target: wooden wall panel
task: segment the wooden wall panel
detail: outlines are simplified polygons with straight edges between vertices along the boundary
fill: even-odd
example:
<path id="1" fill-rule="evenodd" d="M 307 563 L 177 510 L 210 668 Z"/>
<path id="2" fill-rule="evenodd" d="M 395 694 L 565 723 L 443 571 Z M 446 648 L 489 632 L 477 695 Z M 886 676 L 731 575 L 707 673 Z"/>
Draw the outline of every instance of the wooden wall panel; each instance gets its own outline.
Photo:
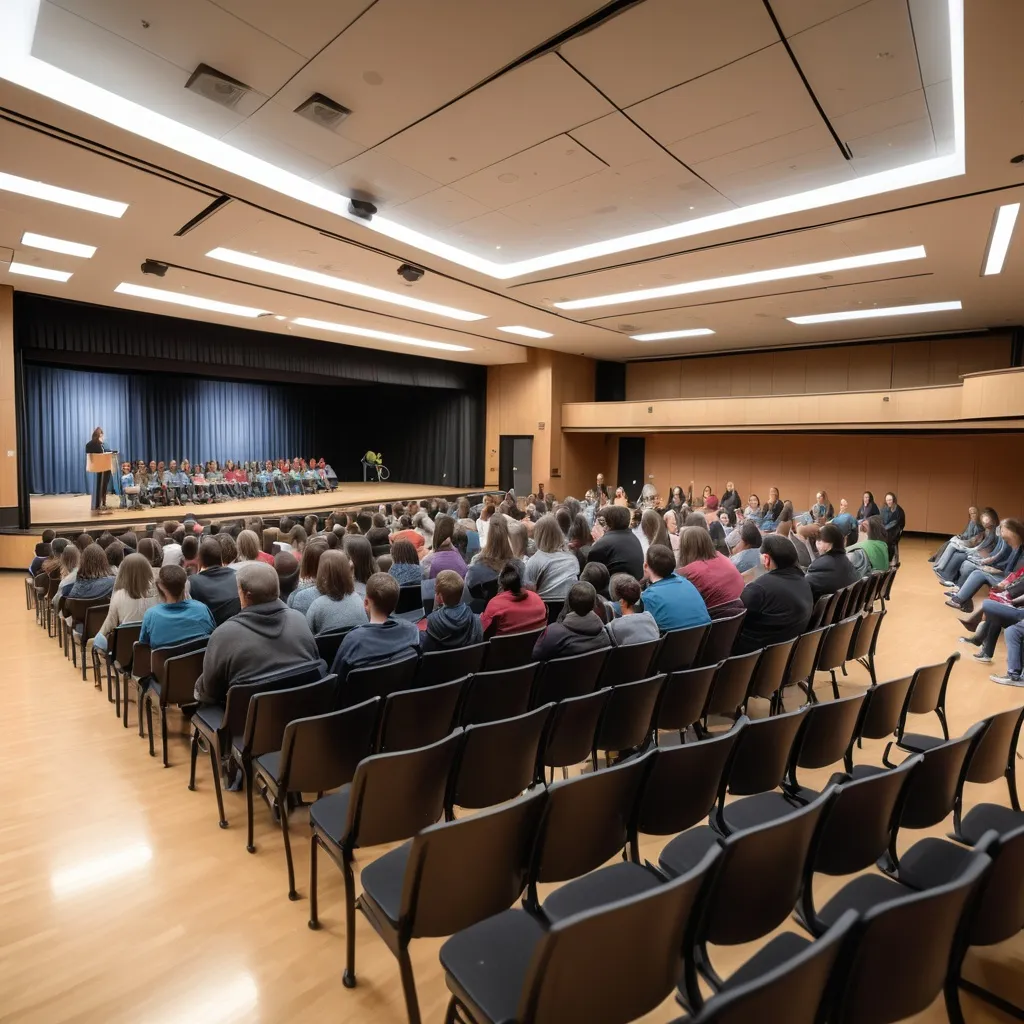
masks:
<path id="1" fill-rule="evenodd" d="M 18 505 L 18 467 L 16 451 L 17 411 L 15 406 L 14 363 L 13 288 L 0 284 L 0 508 L 13 509 Z"/>
<path id="2" fill-rule="evenodd" d="M 551 480 L 549 490 L 560 498 L 571 496 L 581 497 L 592 485 L 605 459 L 606 447 L 606 435 L 600 434 L 565 433 L 562 438 L 561 455 L 561 477 Z"/>

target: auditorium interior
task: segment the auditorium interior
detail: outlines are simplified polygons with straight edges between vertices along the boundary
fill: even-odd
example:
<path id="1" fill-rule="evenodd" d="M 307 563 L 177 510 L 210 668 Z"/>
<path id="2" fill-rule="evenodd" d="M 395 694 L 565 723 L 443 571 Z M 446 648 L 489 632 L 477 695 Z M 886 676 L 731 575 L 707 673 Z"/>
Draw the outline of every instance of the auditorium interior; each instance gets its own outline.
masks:
<path id="1" fill-rule="evenodd" d="M 1024 1019 L 1024 681 L 1024 4 L 1000 0 L 176 0 L 1 0 L 0 7 L 0 583 L 7 640 L 0 655 L 1 765 L 13 785 L 0 829 L 0 1024 L 261 1024 L 341 1018 L 354 1024 L 578 1023 L 995 1024 Z M 239 616 L 272 603 L 317 651 L 319 671 L 227 677 L 224 703 L 206 691 L 237 623 L 203 597 L 206 572 L 224 577 Z M 787 572 L 815 599 L 792 631 L 746 633 Z M 210 628 L 181 646 L 146 644 L 151 609 L 209 605 Z M 419 631 L 415 656 L 357 664 L 351 651 L 380 625 Z M 668 626 L 656 601 L 669 584 L 695 592 L 701 625 Z M 303 589 L 355 621 L 322 634 L 292 598 Z M 521 599 L 547 615 L 526 648 L 500 622 Z M 582 619 L 596 621 L 601 655 L 574 647 Z M 616 639 L 633 614 L 657 632 L 644 643 Z M 457 611 L 473 641 L 437 640 Z M 138 616 L 111 619 L 119 591 L 131 594 Z M 719 605 L 709 569 L 737 588 Z M 828 587 L 822 564 L 858 575 Z M 629 541 L 637 571 L 612 565 Z"/>

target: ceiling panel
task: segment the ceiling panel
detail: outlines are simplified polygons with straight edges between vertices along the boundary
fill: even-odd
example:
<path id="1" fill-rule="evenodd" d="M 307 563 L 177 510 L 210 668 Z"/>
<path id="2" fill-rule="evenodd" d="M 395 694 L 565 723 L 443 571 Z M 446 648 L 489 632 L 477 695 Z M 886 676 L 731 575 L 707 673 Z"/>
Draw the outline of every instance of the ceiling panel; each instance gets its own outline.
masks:
<path id="1" fill-rule="evenodd" d="M 210 0 L 215 4 L 306 57 L 311 58 L 341 32 L 367 8 L 373 4 L 373 0 L 289 0 L 285 4 L 279 0 Z"/>
<path id="2" fill-rule="evenodd" d="M 951 75 L 949 25 L 946 5 L 929 0 L 908 0 L 911 19 L 922 79 L 926 87 L 949 79 Z"/>
<path id="3" fill-rule="evenodd" d="M 916 120 L 886 128 L 868 135 L 847 140 L 854 154 L 852 162 L 857 173 L 863 175 L 931 158 L 937 154 L 931 120 L 927 115 Z"/>
<path id="4" fill-rule="evenodd" d="M 151 0 L 129 3 L 118 0 L 46 0 L 191 73 L 199 63 L 205 63 L 268 96 L 306 63 L 301 55 L 207 0 L 175 0 L 172 7 Z"/>
<path id="5" fill-rule="evenodd" d="M 633 180 L 643 180 L 674 169 L 678 163 L 658 143 L 643 131 L 623 113 L 616 111 L 573 130 L 571 135 L 609 166 L 617 170 L 638 165 L 643 165 L 642 177 Z"/>
<path id="6" fill-rule="evenodd" d="M 402 224 L 413 226 L 425 230 L 446 228 L 463 221 L 484 215 L 489 212 L 489 208 L 453 188 L 445 186 L 434 190 L 402 204 L 395 211 Z"/>
<path id="7" fill-rule="evenodd" d="M 689 81 L 779 40 L 761 0 L 650 0 L 630 8 L 596 28 L 564 44 L 559 52 L 620 106 L 627 106 L 685 81 Z"/>
<path id="8" fill-rule="evenodd" d="M 827 116 L 834 118 L 922 88 L 916 50 L 906 0 L 870 0 L 870 1 L 798 35 L 791 40 L 793 51 Z"/>
<path id="9" fill-rule="evenodd" d="M 937 152 L 941 154 L 952 152 L 955 147 L 955 132 L 951 83 L 947 81 L 928 86 L 925 92 Z"/>
<path id="10" fill-rule="evenodd" d="M 784 33 L 789 37 L 828 20 L 871 0 L 771 0 L 772 8 Z"/>
<path id="11" fill-rule="evenodd" d="M 439 188 L 441 183 L 396 160 L 380 149 L 367 151 L 333 168 L 320 179 L 320 183 L 346 194 L 358 193 L 362 197 L 370 199 L 381 209 L 387 209 Z"/>
<path id="12" fill-rule="evenodd" d="M 281 100 L 293 108 L 314 91 L 323 93 L 354 111 L 343 127 L 344 136 L 370 147 L 443 106 L 547 39 L 593 11 L 595 0 L 521 0 L 513 5 L 477 0 L 378 0 L 370 9 L 301 71 L 282 91 Z M 459 176 L 482 167 L 459 168 Z M 508 155 L 508 150 L 486 162 Z"/>

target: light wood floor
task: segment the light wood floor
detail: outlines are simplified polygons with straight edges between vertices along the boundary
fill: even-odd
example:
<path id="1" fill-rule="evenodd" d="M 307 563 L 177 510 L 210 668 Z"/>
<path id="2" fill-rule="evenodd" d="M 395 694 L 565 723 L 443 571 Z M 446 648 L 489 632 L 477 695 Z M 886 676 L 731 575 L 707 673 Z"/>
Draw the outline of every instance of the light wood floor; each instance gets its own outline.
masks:
<path id="1" fill-rule="evenodd" d="M 170 769 L 163 769 L 133 728 L 124 732 L 104 696 L 82 680 L 25 610 L 21 575 L 0 574 L 0 597 L 8 622 L 0 660 L 0 768 L 6 787 L 0 832 L 0 1021 L 22 1024 L 137 1024 L 343 1020 L 351 1024 L 400 1024 L 405 1018 L 396 962 L 362 917 L 357 918 L 357 988 L 349 992 L 341 984 L 344 927 L 341 876 L 325 858 L 321 866 L 321 932 L 307 930 L 307 850 L 301 812 L 294 816 L 293 841 L 301 901 L 288 902 L 281 839 L 265 807 L 257 805 L 255 856 L 245 851 L 243 794 L 225 793 L 230 829 L 219 830 L 207 762 L 201 760 L 196 793 L 186 790 L 188 745 L 182 731 L 172 732 Z M 927 545 L 913 541 L 903 544 L 904 563 L 879 647 L 880 678 L 890 678 L 946 656 L 955 648 L 959 628 L 924 560 Z M 988 683 L 989 667 L 973 664 L 965 653 L 949 689 L 950 725 L 954 735 L 992 711 L 1024 704 L 1024 691 Z M 973 977 L 1024 1004 L 1024 935 L 970 960 Z M 442 1020 L 447 993 L 437 958 L 439 939 L 414 942 L 413 957 L 424 1021 Z M 966 996 L 963 1003 L 969 1024 L 1010 1020 Z M 716 964 L 727 974 L 751 952 L 745 947 L 720 951 Z M 643 1020 L 660 1024 L 680 1016 L 670 999 Z M 867 684 L 867 673 L 855 666 L 842 689 L 850 695 Z M 940 1000 L 915 1021 L 934 1024 L 946 1020 Z M 971 797 L 1005 800 L 1005 787 L 976 789 Z M 643 851 L 654 861 L 660 844 L 648 840 Z M 874 760 L 881 748 L 873 744 L 863 755 Z M 363 863 L 385 849 L 360 854 Z"/>

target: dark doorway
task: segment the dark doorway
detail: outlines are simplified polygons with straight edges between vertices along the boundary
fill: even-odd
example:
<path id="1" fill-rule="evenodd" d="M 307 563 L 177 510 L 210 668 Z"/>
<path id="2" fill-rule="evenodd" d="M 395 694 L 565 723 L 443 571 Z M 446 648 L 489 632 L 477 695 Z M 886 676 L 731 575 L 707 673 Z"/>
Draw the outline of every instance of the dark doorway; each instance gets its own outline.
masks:
<path id="1" fill-rule="evenodd" d="M 618 474 L 616 484 L 623 487 L 631 501 L 635 502 L 639 499 L 640 493 L 645 481 L 645 437 L 619 437 Z"/>
<path id="2" fill-rule="evenodd" d="M 499 441 L 499 488 L 504 491 L 513 490 L 517 497 L 528 496 L 532 490 L 532 455 L 533 435 L 501 435 Z"/>

